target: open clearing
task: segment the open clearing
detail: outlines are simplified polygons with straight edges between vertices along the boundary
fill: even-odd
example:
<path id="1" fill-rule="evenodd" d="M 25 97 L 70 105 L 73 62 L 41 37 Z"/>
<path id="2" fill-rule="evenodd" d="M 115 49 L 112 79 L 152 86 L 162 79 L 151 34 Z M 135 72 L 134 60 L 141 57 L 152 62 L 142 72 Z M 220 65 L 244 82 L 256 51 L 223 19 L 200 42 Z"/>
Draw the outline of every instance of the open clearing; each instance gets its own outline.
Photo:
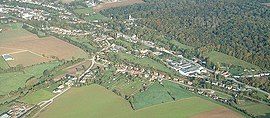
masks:
<path id="1" fill-rule="evenodd" d="M 113 7 L 117 7 L 130 5 L 140 3 L 144 3 L 144 1 L 140 0 L 124 0 L 126 1 L 116 2 L 112 2 L 102 3 L 94 7 L 95 12 L 96 11 L 100 11 L 106 9 L 112 8 Z"/>
<path id="2" fill-rule="evenodd" d="M 38 103 L 44 100 L 47 100 L 53 97 L 54 95 L 54 94 L 50 92 L 43 89 L 41 89 L 39 90 L 29 94 L 26 96 L 22 98 L 22 101 L 27 103 L 29 104 L 33 104 L 33 105 Z"/>
<path id="3" fill-rule="evenodd" d="M 71 118 L 78 117 L 101 118 L 147 118 L 151 117 L 158 118 L 162 118 L 166 117 L 170 118 L 175 117 L 190 117 L 202 113 L 211 111 L 217 109 L 221 108 L 223 107 L 211 102 L 197 97 L 193 97 L 185 99 L 181 99 L 174 102 L 170 102 L 149 107 L 135 111 L 131 109 L 130 104 L 122 98 L 116 95 L 112 92 L 99 85 L 91 85 L 85 87 L 77 88 L 73 88 L 69 91 L 64 94 L 59 98 L 56 99 L 55 102 L 42 112 L 38 117 L 45 118 Z M 232 115 L 232 117 L 237 118 L 242 116 L 236 115 Z M 223 108 L 229 111 L 224 113 L 233 112 L 225 108 Z"/>
<path id="4" fill-rule="evenodd" d="M 60 64 L 60 62 L 52 62 L 50 63 L 45 64 L 41 64 L 34 66 L 25 68 L 24 71 L 25 72 L 20 72 L 4 73 L 0 74 L 0 95 L 8 94 L 9 92 L 13 90 L 17 90 L 20 87 L 24 87 L 26 83 L 26 80 L 30 78 L 31 77 L 36 77 L 36 78 L 40 77 L 43 73 L 43 71 L 47 69 L 50 70 L 54 67 Z"/>
<path id="5" fill-rule="evenodd" d="M 209 57 L 210 61 L 211 61 L 216 64 L 216 63 L 220 63 L 231 64 L 236 66 L 240 66 L 244 68 L 253 68 L 258 70 L 259 69 L 261 68 L 257 66 L 249 63 L 247 62 L 236 58 L 222 53 L 214 51 L 213 51 L 209 52 L 209 53 L 205 55 L 205 57 Z"/>
<path id="6" fill-rule="evenodd" d="M 13 54 L 14 57 L 15 55 L 14 61 L 10 62 L 7 63 L 11 65 L 11 66 L 15 66 L 19 64 L 21 64 L 27 66 L 49 61 L 56 58 L 69 60 L 73 57 L 78 58 L 83 58 L 87 57 L 87 55 L 84 51 L 77 47 L 54 37 L 50 37 L 40 38 L 33 34 L 23 29 L 21 23 L 12 23 L 14 24 L 9 24 L 9 28 L 8 26 L 6 26 L 8 30 L 4 32 L 0 33 L 0 55 L 5 54 Z"/>

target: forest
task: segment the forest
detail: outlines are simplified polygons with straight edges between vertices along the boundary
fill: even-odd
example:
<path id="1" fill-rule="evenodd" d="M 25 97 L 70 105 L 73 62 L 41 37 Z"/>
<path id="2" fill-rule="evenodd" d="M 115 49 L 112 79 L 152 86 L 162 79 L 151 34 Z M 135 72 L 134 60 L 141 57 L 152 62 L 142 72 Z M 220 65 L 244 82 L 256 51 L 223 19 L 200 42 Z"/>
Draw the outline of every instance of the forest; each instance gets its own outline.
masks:
<path id="1" fill-rule="evenodd" d="M 270 69 L 270 8 L 262 3 L 270 3 L 270 0 L 145 0 L 145 3 L 123 7 L 111 8 L 100 12 L 107 17 L 111 17 L 114 19 L 127 19 L 129 15 L 140 20 L 135 20 L 140 25 L 157 31 L 169 40 L 176 40 L 181 43 L 186 45 L 195 47 L 201 53 L 205 53 L 211 51 L 217 51 L 246 61 L 259 66 L 265 69 Z"/>

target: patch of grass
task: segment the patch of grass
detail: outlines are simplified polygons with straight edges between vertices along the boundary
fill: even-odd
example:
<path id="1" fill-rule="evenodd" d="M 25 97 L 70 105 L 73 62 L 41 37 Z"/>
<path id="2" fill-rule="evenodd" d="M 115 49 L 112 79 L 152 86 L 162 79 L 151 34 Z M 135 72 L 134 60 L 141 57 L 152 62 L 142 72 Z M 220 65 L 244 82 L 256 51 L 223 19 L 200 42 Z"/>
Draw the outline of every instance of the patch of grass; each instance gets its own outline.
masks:
<path id="1" fill-rule="evenodd" d="M 28 67 L 23 70 L 23 72 L 19 72 L 5 73 L 0 74 L 0 95 L 3 95 L 8 93 L 13 90 L 17 90 L 20 86 L 21 87 L 25 86 L 26 80 L 34 76 L 34 77 L 38 77 L 42 76 L 44 70 L 49 69 L 47 70 L 51 70 L 54 67 L 60 64 L 60 62 L 52 62 L 50 63 L 42 64 L 30 67 Z"/>
<path id="2" fill-rule="evenodd" d="M 270 106 L 264 104 L 258 103 L 247 101 L 241 101 L 239 102 L 238 102 L 237 106 L 242 109 L 246 110 L 247 113 L 252 114 L 256 116 L 265 116 L 265 115 L 270 113 Z"/>
<path id="3" fill-rule="evenodd" d="M 54 95 L 54 94 L 50 92 L 43 89 L 41 89 L 39 90 L 29 94 L 21 99 L 21 101 L 25 102 L 29 104 L 36 104 L 42 101 L 47 100 L 53 97 Z"/>
<path id="4" fill-rule="evenodd" d="M 234 67 L 236 68 L 230 68 L 229 71 L 232 75 L 240 75 L 245 71 L 243 69 L 239 67 Z"/>
<path id="5" fill-rule="evenodd" d="M 9 66 L 0 54 L 0 68 L 4 69 L 8 69 L 9 67 Z"/>
<path id="6" fill-rule="evenodd" d="M 180 100 L 174 102 L 170 102 L 150 107 L 144 109 L 136 110 L 137 111 L 132 110 L 128 102 L 116 95 L 112 92 L 100 86 L 96 85 L 92 85 L 84 87 L 78 88 L 73 88 L 69 91 L 64 94 L 51 105 L 40 114 L 40 118 L 69 118 L 80 117 L 103 118 L 147 118 L 151 117 L 156 118 L 161 118 L 184 117 L 190 117 L 197 114 L 209 111 L 214 110 L 221 107 L 221 106 L 200 98 L 196 97 L 189 98 Z"/>
<path id="7" fill-rule="evenodd" d="M 209 53 L 205 55 L 205 57 L 209 57 L 210 61 L 211 61 L 216 64 L 219 63 L 231 64 L 236 66 L 240 66 L 244 68 L 253 68 L 257 70 L 260 70 L 260 67 L 257 66 L 249 63 L 247 62 L 236 58 L 222 53 L 214 51 L 213 51 L 209 52 Z"/>
<path id="8" fill-rule="evenodd" d="M 163 103 L 168 102 L 173 100 L 172 98 L 167 92 L 166 88 L 165 88 L 160 84 L 156 82 L 157 83 L 155 83 L 145 91 L 137 94 L 134 96 L 134 100 L 133 104 L 135 108 L 135 109 L 139 109 Z"/>

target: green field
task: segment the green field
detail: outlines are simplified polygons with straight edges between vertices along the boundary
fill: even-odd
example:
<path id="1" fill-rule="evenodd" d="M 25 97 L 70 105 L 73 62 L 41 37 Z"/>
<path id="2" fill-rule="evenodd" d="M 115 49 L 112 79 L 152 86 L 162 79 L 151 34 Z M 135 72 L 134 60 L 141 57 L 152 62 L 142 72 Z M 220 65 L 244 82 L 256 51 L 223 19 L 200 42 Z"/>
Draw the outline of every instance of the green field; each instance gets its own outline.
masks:
<path id="1" fill-rule="evenodd" d="M 39 90 L 29 94 L 21 99 L 21 101 L 22 101 L 29 104 L 36 104 L 42 101 L 47 100 L 53 97 L 54 95 L 54 94 L 50 92 L 43 89 L 41 89 Z"/>
<path id="2" fill-rule="evenodd" d="M 247 101 L 239 101 L 237 105 L 240 108 L 245 110 L 250 114 L 254 114 L 252 115 L 259 116 L 270 117 L 270 106 L 264 104 L 258 103 Z M 269 114 L 266 116 L 264 115 Z"/>
<path id="3" fill-rule="evenodd" d="M 139 109 L 163 103 L 171 101 L 185 98 L 194 97 L 194 94 L 182 88 L 177 84 L 167 81 L 163 81 L 163 85 L 162 85 L 157 82 L 156 82 L 150 87 L 145 91 L 137 94 L 134 96 L 134 100 L 133 104 L 135 108 L 135 109 Z"/>
<path id="4" fill-rule="evenodd" d="M 38 116 L 41 118 L 72 118 L 77 117 L 100 118 L 152 118 L 161 118 L 184 117 L 188 117 L 204 112 L 210 111 L 222 107 L 218 105 L 203 99 L 197 97 L 193 97 L 176 101 L 174 102 L 170 102 L 150 107 L 134 111 L 130 107 L 129 103 L 122 98 L 116 95 L 112 92 L 99 85 L 91 85 L 86 87 L 78 88 L 73 88 L 58 99 L 44 111 Z"/>
<path id="5" fill-rule="evenodd" d="M 210 61 L 214 63 L 220 63 L 231 64 L 236 66 L 240 66 L 244 68 L 253 68 L 257 70 L 258 70 L 261 68 L 257 66 L 249 63 L 247 62 L 236 58 L 222 53 L 214 51 L 213 51 L 209 52 L 209 53 L 205 55 L 205 57 L 209 57 Z"/>
<path id="6" fill-rule="evenodd" d="M 227 98 L 227 99 L 232 97 L 232 96 L 225 93 L 219 92 L 220 91 L 215 91 L 215 94 L 219 96 L 219 97 L 226 98 Z"/>
<path id="7" fill-rule="evenodd" d="M 115 53 L 117 58 L 123 61 L 126 61 L 141 65 L 142 66 L 153 68 L 157 70 L 165 72 L 172 75 L 174 74 L 174 71 L 170 69 L 166 66 L 152 59 L 147 57 L 141 58 L 136 57 L 130 54 L 122 53 Z"/>
<path id="8" fill-rule="evenodd" d="M 43 71 L 47 69 L 49 70 L 56 66 L 60 64 L 60 62 L 51 62 L 51 63 L 36 65 L 37 66 L 28 67 L 23 70 L 23 72 L 19 72 L 5 73 L 0 74 L 0 95 L 3 95 L 8 93 L 13 90 L 17 90 L 20 87 L 24 87 L 25 84 L 27 79 L 34 76 L 35 77 L 40 77 L 43 73 Z"/>
<path id="9" fill-rule="evenodd" d="M 9 66 L 2 57 L 0 54 L 0 68 L 4 69 L 8 69 L 9 67 Z"/>

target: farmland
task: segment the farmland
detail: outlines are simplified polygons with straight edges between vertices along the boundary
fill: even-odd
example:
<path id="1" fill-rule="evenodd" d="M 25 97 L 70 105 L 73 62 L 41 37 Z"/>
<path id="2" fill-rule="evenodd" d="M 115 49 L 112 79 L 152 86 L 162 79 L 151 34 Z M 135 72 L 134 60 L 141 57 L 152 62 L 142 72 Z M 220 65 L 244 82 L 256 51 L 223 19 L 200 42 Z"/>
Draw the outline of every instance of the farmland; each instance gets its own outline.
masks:
<path id="1" fill-rule="evenodd" d="M 23 72 L 18 72 L 4 73 L 0 74 L 0 82 L 1 80 L 0 87 L 0 95 L 3 95 L 8 93 L 13 90 L 17 90 L 20 87 L 24 87 L 25 83 L 26 85 L 26 80 L 30 78 L 31 77 L 36 77 L 36 78 L 42 75 L 43 71 L 47 69 L 49 70 L 56 66 L 60 64 L 60 62 L 52 62 L 50 63 L 37 65 L 35 66 L 25 68 Z"/>
<path id="2" fill-rule="evenodd" d="M 21 23 L 12 23 L 10 24 L 5 26 L 5 28 L 4 32 L 0 33 L 0 47 L 1 49 L 0 54 L 11 54 L 15 57 L 13 61 L 7 63 L 9 64 L 13 67 L 19 64 L 21 64 L 25 66 L 28 66 L 57 59 L 62 59 L 69 60 L 73 58 L 71 57 L 79 58 L 83 58 L 87 57 L 87 55 L 84 51 L 79 48 L 61 40 L 54 37 L 48 37 L 40 38 L 33 34 L 23 29 Z"/>
<path id="3" fill-rule="evenodd" d="M 78 8 L 80 9 L 75 9 L 74 12 L 80 14 L 88 14 L 84 19 L 89 21 L 100 20 L 105 20 L 108 18 L 99 13 L 96 13 L 93 8 Z"/>
<path id="4" fill-rule="evenodd" d="M 125 1 L 117 2 L 109 2 L 105 3 L 107 2 L 98 5 L 95 7 L 94 8 L 95 11 L 100 11 L 106 9 L 112 8 L 113 7 L 117 7 L 131 5 L 133 4 L 144 3 L 142 0 L 123 0 Z"/>
<path id="5" fill-rule="evenodd" d="M 202 113 L 211 111 L 216 109 L 223 108 L 218 105 L 197 97 L 192 97 L 185 99 L 181 99 L 174 102 L 169 102 L 162 104 L 145 108 L 138 110 L 132 110 L 128 102 L 124 100 L 110 91 L 98 85 L 91 85 L 86 87 L 78 88 L 74 88 L 66 93 L 55 101 L 49 108 L 42 112 L 39 117 L 44 118 L 48 117 L 53 118 L 61 118 L 66 117 L 64 118 L 81 117 L 101 117 L 122 118 L 131 117 L 138 118 L 138 117 L 142 118 L 153 117 L 157 118 L 172 117 L 190 117 Z M 227 112 L 228 113 L 232 114 L 232 117 L 242 117 L 237 114 L 233 113 L 227 109 L 224 108 Z"/>

